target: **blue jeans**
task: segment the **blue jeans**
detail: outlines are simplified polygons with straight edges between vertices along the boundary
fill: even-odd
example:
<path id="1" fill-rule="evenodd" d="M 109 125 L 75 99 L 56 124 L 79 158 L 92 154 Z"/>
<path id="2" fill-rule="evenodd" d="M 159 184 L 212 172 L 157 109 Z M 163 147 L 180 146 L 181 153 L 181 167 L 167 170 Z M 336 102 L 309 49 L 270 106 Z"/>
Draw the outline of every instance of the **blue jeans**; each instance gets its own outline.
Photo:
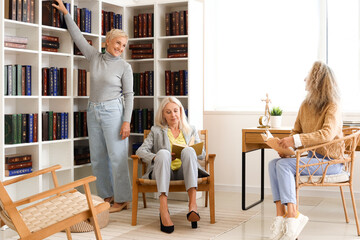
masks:
<path id="1" fill-rule="evenodd" d="M 296 163 L 296 158 L 278 158 L 269 162 L 268 166 L 271 186 L 272 193 L 274 202 L 279 201 L 283 204 L 291 203 L 296 204 L 296 190 L 295 185 Z M 343 164 L 335 164 L 328 167 L 327 171 L 327 175 L 337 174 L 341 172 Z M 323 175 L 322 167 L 317 170 L 318 166 L 313 166 L 308 168 L 311 174 L 316 171 L 315 175 Z M 308 159 L 312 156 L 312 152 L 309 152 L 308 156 L 302 158 L 305 163 L 318 163 L 318 159 L 313 158 L 308 162 Z M 308 175 L 308 171 L 303 171 L 300 175 Z M 323 156 L 317 153 L 318 158 L 323 158 Z"/>
<path id="2" fill-rule="evenodd" d="M 128 166 L 128 138 L 121 140 L 120 131 L 123 121 L 123 105 L 121 99 L 117 99 L 98 103 L 88 102 L 87 119 L 90 151 L 93 174 L 97 177 L 96 184 L 98 195 L 103 198 L 114 196 L 115 202 L 129 202 L 132 198 L 130 180 Z"/>

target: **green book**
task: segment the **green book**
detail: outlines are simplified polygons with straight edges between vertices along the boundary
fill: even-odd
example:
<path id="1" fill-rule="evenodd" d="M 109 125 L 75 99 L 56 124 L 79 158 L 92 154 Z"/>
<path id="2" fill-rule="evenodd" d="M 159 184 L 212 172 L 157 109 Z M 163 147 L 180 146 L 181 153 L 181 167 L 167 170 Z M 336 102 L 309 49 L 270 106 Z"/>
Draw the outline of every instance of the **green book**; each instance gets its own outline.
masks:
<path id="1" fill-rule="evenodd" d="M 15 144 L 19 143 L 17 132 L 18 130 L 16 126 L 17 126 L 17 114 L 12 114 L 13 118 L 12 116 L 12 124 L 13 132 L 12 130 L 13 139 L 13 143 Z"/>
<path id="2" fill-rule="evenodd" d="M 17 94 L 15 95 L 21 96 L 22 94 L 22 65 L 18 64 L 17 66 L 16 64 L 16 80 L 17 86 L 16 84 Z"/>
<path id="3" fill-rule="evenodd" d="M 5 144 L 13 144 L 13 132 L 12 121 L 13 115 L 11 114 L 5 114 Z"/>
<path id="4" fill-rule="evenodd" d="M 22 135 L 22 130 L 21 132 L 22 126 L 22 114 L 17 114 L 17 124 L 15 130 L 16 128 L 16 133 L 18 141 L 18 143 L 21 143 Z"/>
<path id="5" fill-rule="evenodd" d="M 49 131 L 48 136 L 48 140 L 53 140 L 53 111 L 49 111 L 48 114 L 49 112 L 48 117 L 49 117 L 48 126 Z"/>
<path id="6" fill-rule="evenodd" d="M 16 90 L 17 85 L 16 84 L 16 68 L 14 64 L 12 67 L 12 80 L 11 78 L 12 84 L 12 95 L 15 96 L 16 96 L 17 91 Z"/>

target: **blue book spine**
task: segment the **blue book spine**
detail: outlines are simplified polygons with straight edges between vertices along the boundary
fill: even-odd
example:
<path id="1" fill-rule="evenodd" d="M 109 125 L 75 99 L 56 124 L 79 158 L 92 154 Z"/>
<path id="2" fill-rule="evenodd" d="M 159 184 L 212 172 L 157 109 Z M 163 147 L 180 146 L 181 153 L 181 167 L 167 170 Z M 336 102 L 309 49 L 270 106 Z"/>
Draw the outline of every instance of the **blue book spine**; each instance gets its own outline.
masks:
<path id="1" fill-rule="evenodd" d="M 53 71 L 53 96 L 58 96 L 58 68 L 55 67 Z"/>
<path id="2" fill-rule="evenodd" d="M 8 74 L 7 65 L 4 65 L 4 95 L 8 95 L 8 89 L 7 84 L 8 86 L 7 82 L 8 84 L 8 76 L 7 76 Z"/>
<path id="3" fill-rule="evenodd" d="M 27 123 L 28 127 L 27 125 L 28 135 L 27 133 L 28 138 L 28 142 L 31 143 L 33 142 L 33 136 L 34 120 L 34 114 L 28 114 L 28 121 Z"/>
<path id="4" fill-rule="evenodd" d="M 119 19 L 120 29 L 123 29 L 122 22 L 122 16 L 121 13 Z"/>
<path id="5" fill-rule="evenodd" d="M 54 96 L 54 67 L 50 67 L 49 72 L 48 87 L 49 85 L 48 90 L 48 96 Z"/>
<path id="6" fill-rule="evenodd" d="M 68 114 L 66 111 L 64 114 L 64 139 L 68 139 Z"/>
<path id="7" fill-rule="evenodd" d="M 184 93 L 187 97 L 188 93 L 188 71 L 186 70 L 184 70 Z"/>
<path id="8" fill-rule="evenodd" d="M 69 3 L 64 3 L 65 6 L 68 12 L 71 14 L 71 4 Z"/>
<path id="9" fill-rule="evenodd" d="M 31 74 L 31 67 L 30 65 L 26 65 L 25 68 L 25 74 L 26 78 L 25 85 L 26 83 L 25 88 L 25 93 L 27 96 L 31 96 L 32 95 L 32 91 L 31 88 L 32 90 L 31 84 L 32 86 L 31 81 L 32 83 Z"/>
<path id="10" fill-rule="evenodd" d="M 60 116 L 61 128 L 61 139 L 65 139 L 65 113 L 63 112 L 62 111 Z"/>
<path id="11" fill-rule="evenodd" d="M 91 12 L 89 9 L 89 30 L 88 28 L 89 32 L 89 33 L 93 32 L 91 30 L 92 21 L 91 20 Z"/>
<path id="12" fill-rule="evenodd" d="M 32 167 L 28 167 L 30 168 L 23 168 L 10 170 L 6 170 L 5 173 L 6 176 L 12 176 L 24 174 L 31 173 L 32 171 Z"/>

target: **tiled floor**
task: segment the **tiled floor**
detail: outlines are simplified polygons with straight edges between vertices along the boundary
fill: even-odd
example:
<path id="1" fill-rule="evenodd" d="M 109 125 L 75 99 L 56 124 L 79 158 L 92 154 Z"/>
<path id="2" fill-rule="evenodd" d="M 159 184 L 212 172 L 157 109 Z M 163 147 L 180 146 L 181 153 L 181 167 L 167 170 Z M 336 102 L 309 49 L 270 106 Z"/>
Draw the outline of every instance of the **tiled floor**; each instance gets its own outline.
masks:
<path id="1" fill-rule="evenodd" d="M 306 197 L 300 198 L 300 210 L 303 214 L 308 216 L 310 220 L 299 237 L 298 240 L 311 240 L 315 239 L 320 240 L 340 240 L 360 239 L 356 234 L 356 226 L 353 215 L 353 211 L 351 202 L 348 198 L 347 204 L 350 222 L 346 224 L 341 200 L 339 194 L 339 198 L 325 198 Z M 221 240 L 242 239 L 251 240 L 268 239 L 270 226 L 272 222 L 275 212 L 274 204 L 272 203 L 271 196 L 267 195 L 264 202 L 254 208 L 262 211 L 261 213 L 238 227 L 217 237 L 216 240 Z M 241 194 L 232 192 L 216 192 L 216 203 L 217 209 L 241 209 Z M 5 239 L 9 236 L 13 236 L 13 232 L 9 230 L 0 232 L 0 239 Z M 248 203 L 257 200 L 258 196 L 250 193 L 247 197 Z M 360 203 L 357 201 L 359 210 Z M 199 201 L 200 205 L 204 201 Z M 106 231 L 105 227 L 102 231 Z"/>

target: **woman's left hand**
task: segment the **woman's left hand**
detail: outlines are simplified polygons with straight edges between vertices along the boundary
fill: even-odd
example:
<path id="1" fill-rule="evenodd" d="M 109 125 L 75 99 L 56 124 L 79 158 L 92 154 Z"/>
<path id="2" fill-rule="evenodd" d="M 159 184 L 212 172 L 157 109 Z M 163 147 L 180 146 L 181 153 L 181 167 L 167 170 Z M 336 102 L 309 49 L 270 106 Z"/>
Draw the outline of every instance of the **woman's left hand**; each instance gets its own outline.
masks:
<path id="1" fill-rule="evenodd" d="M 282 148 L 284 148 L 293 147 L 294 149 L 295 143 L 294 145 L 294 140 L 292 136 L 288 137 L 287 137 L 280 139 L 279 144 Z"/>
<path id="2" fill-rule="evenodd" d="M 122 139 L 124 139 L 128 137 L 129 137 L 130 133 L 130 123 L 128 122 L 123 122 L 122 126 L 121 127 L 120 134 L 122 137 Z"/>

